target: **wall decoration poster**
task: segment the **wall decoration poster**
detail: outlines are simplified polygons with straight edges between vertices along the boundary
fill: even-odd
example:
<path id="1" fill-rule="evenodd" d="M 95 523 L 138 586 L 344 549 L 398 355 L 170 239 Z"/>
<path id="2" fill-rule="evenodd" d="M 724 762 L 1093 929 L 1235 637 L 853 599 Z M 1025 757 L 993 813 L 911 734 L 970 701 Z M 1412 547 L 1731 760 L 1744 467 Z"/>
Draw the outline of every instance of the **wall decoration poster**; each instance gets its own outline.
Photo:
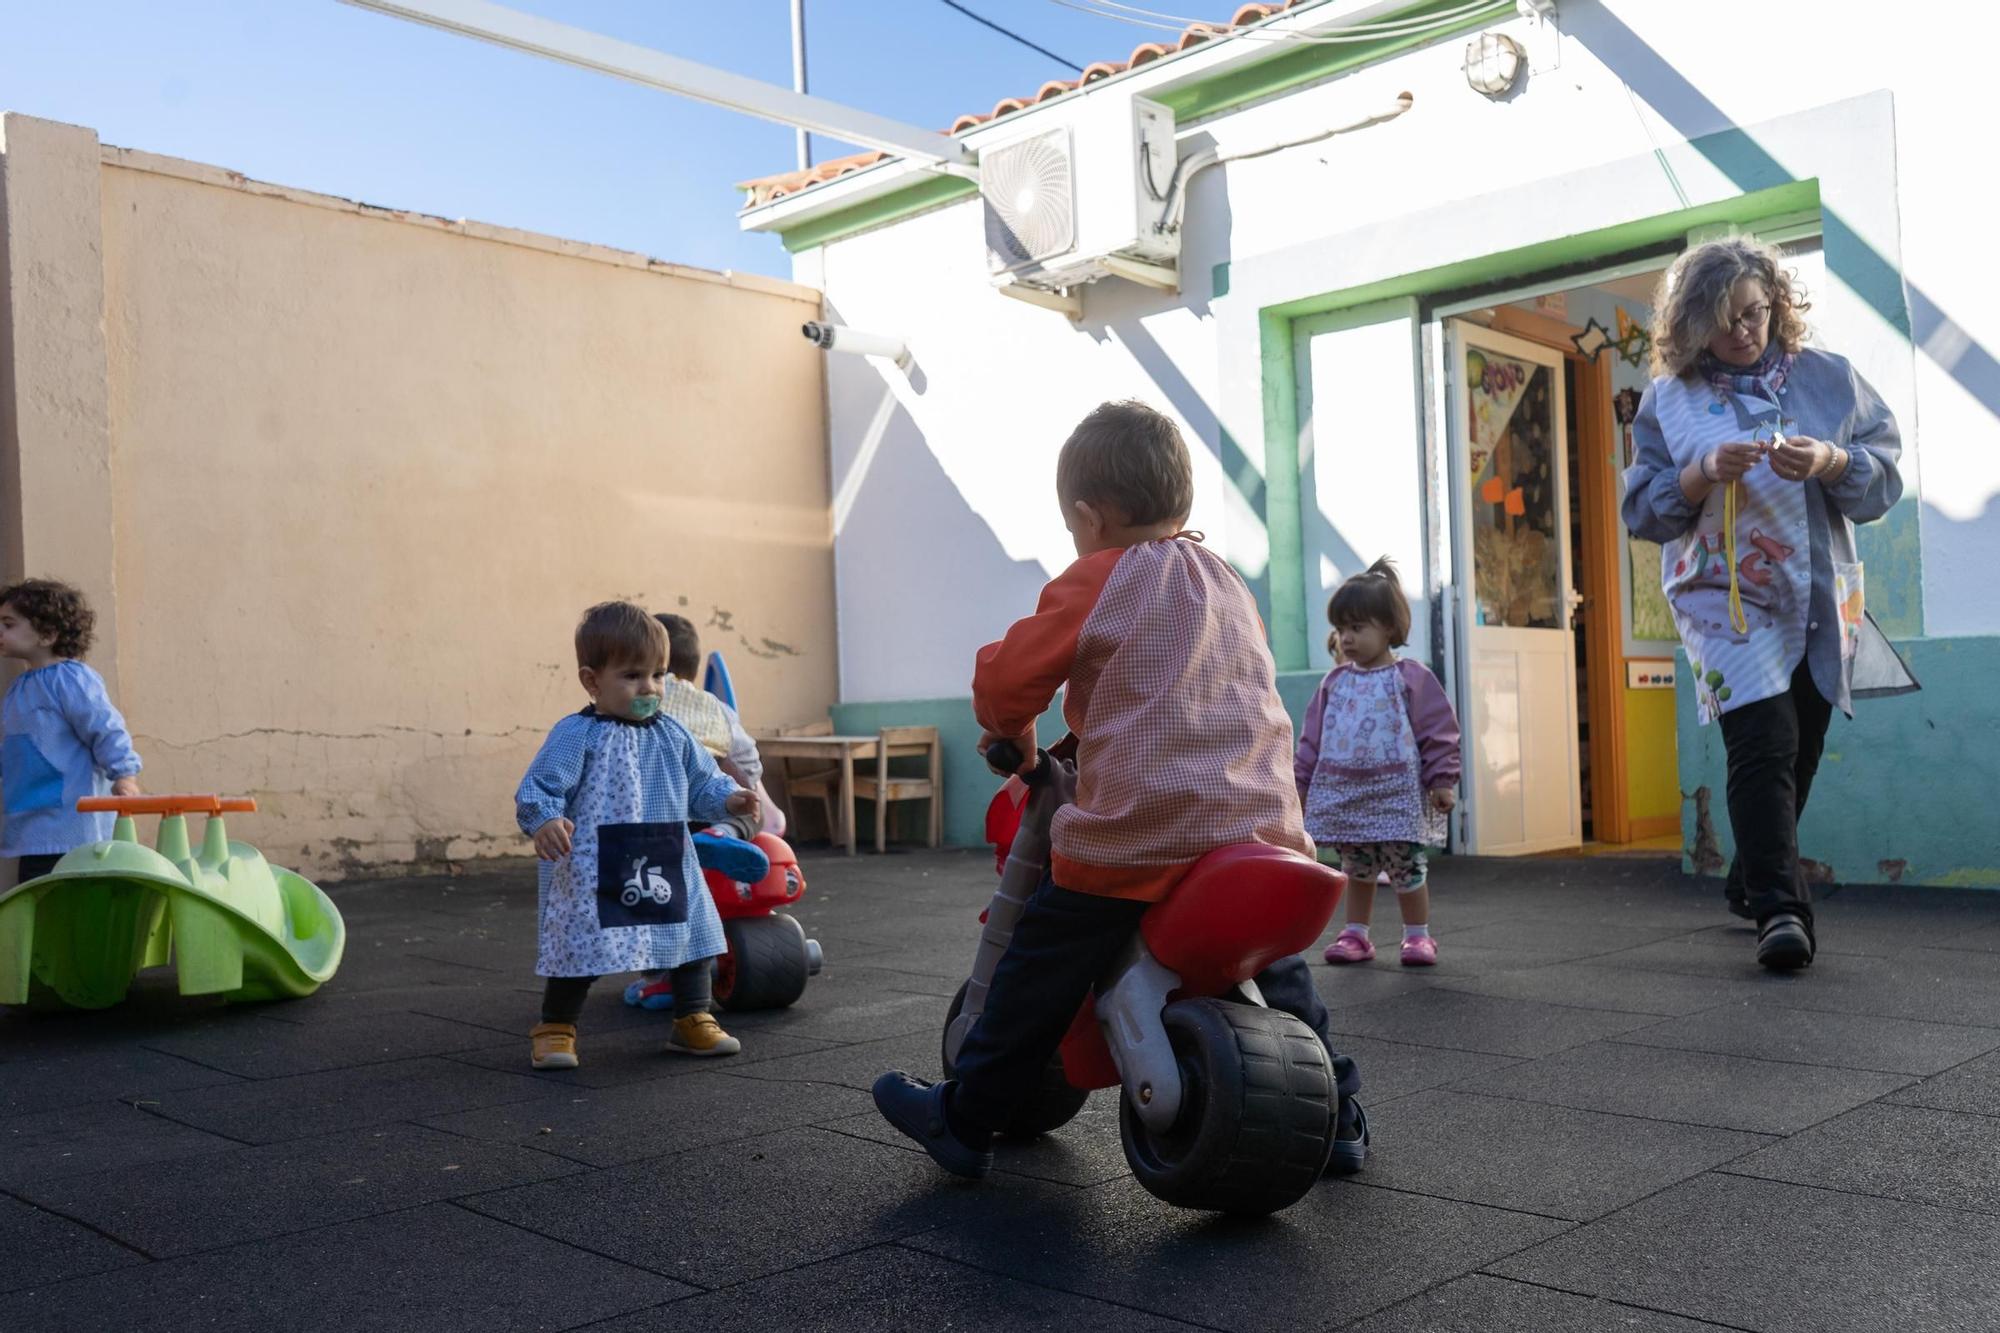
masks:
<path id="1" fill-rule="evenodd" d="M 1465 362 L 1474 504 L 1472 518 L 1475 584 L 1478 624 L 1552 628 L 1561 626 L 1558 524 L 1553 458 L 1558 429 L 1549 368 L 1485 349 L 1468 349 Z"/>
<path id="2" fill-rule="evenodd" d="M 1652 641 L 1673 642 L 1679 638 L 1662 588 L 1661 565 L 1661 547 L 1654 543 L 1627 535 L 1630 564 L 1630 638 L 1640 642 Z"/>

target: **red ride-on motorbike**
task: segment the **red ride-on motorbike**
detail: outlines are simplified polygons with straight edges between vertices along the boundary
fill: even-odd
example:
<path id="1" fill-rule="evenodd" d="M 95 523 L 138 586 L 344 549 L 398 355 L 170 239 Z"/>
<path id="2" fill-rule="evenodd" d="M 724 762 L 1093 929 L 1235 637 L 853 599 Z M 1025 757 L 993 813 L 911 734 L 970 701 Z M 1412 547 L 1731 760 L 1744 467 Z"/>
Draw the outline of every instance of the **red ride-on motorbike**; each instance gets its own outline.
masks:
<path id="1" fill-rule="evenodd" d="M 1078 1113 L 1093 1088 L 1121 1087 L 1120 1126 L 1125 1157 L 1146 1190 L 1176 1206 L 1249 1215 L 1268 1214 L 1294 1203 L 1314 1187 L 1334 1145 L 1338 1107 L 1332 1064 L 1318 1036 L 1295 1016 L 1267 1007 L 1252 978 L 1275 962 L 1315 943 L 1337 908 L 1347 880 L 1337 871 L 1282 849 L 1254 843 L 1221 847 L 1201 859 L 1164 900 L 1147 910 L 1132 941 L 1086 1000 L 1037 1088 L 1003 1133 L 1026 1138 L 1056 1129 Z M 989 836 L 1002 835 L 1018 808 L 997 891 L 982 917 L 983 929 L 971 976 L 953 1001 L 943 1039 L 944 1076 L 951 1079 L 955 1056 L 983 1008 L 988 987 L 1026 902 L 1045 876 L 1054 813 L 1075 795 L 1075 767 L 1042 751 L 1017 807 L 1018 788 L 1001 791 L 988 818 Z M 989 765 L 1007 773 L 1019 768 L 1020 754 L 1004 742 L 988 751 Z"/>
<path id="2" fill-rule="evenodd" d="M 770 859 L 771 871 L 757 884 L 738 883 L 716 870 L 704 870 L 704 877 L 723 924 L 728 951 L 716 961 L 712 995 L 721 1008 L 731 1012 L 786 1007 L 801 998 L 809 977 L 820 973 L 823 957 L 819 941 L 807 938 L 798 920 L 780 909 L 797 903 L 805 890 L 805 878 L 789 845 L 775 835 L 759 832 L 753 841 Z"/>

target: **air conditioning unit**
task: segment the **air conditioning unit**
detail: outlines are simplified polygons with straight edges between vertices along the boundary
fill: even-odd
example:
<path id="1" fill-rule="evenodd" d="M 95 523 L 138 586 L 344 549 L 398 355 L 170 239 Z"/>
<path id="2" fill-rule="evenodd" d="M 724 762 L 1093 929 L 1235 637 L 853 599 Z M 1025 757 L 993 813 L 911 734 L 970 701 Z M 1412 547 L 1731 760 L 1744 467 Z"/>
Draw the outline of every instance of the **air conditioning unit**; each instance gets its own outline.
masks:
<path id="1" fill-rule="evenodd" d="M 1178 232 L 1158 229 L 1177 158 L 1172 111 L 1142 97 L 1076 96 L 1069 116 L 1049 127 L 981 150 L 978 167 L 985 212 L 985 233 L 993 281 L 1000 286 L 1054 293 L 1114 275 L 1169 288 L 1177 285 Z"/>

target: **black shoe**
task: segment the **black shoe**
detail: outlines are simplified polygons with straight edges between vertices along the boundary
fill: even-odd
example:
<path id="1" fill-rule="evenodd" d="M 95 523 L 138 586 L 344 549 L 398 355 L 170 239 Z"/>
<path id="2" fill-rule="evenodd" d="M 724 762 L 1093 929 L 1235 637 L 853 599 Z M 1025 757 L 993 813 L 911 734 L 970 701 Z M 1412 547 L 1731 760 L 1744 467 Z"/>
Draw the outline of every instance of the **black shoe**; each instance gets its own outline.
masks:
<path id="1" fill-rule="evenodd" d="M 1350 1176 L 1362 1170 L 1369 1152 L 1371 1140 L 1365 1112 L 1356 1099 L 1348 1098 L 1341 1101 L 1335 1140 L 1323 1173 L 1334 1176 Z"/>
<path id="2" fill-rule="evenodd" d="M 1760 965 L 1776 971 L 1791 971 L 1810 965 L 1814 957 L 1815 948 L 1812 936 L 1804 921 L 1794 913 L 1779 911 L 1760 925 L 1757 956 Z"/>
<path id="3" fill-rule="evenodd" d="M 945 1100 L 950 1083 L 926 1084 L 899 1070 L 880 1075 L 871 1090 L 877 1108 L 892 1125 L 921 1145 L 938 1164 L 953 1174 L 972 1179 L 983 1178 L 992 1168 L 991 1134 L 984 1135 L 978 1144 L 968 1143 L 952 1131 L 945 1116 Z"/>

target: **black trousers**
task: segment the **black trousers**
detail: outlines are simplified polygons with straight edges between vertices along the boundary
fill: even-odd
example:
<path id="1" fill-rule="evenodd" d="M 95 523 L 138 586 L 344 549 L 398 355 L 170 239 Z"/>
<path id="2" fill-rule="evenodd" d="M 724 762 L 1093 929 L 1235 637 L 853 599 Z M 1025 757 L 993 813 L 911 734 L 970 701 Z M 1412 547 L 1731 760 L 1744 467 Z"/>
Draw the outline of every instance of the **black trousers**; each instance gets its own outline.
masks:
<path id="1" fill-rule="evenodd" d="M 996 968 L 983 1011 L 967 1035 L 953 1068 L 958 1083 L 952 1094 L 951 1114 L 970 1128 L 993 1130 L 1005 1125 L 1023 1098 L 1033 1092 L 1041 1074 L 1095 983 L 1131 937 L 1149 903 L 1073 892 L 1046 878 L 1025 906 L 1010 944 Z M 1315 990 L 1307 963 L 1296 955 L 1273 964 L 1254 979 L 1269 1005 L 1304 1020 L 1328 1047 L 1340 1099 L 1351 1098 L 1361 1086 L 1355 1063 L 1332 1048 L 1327 1010 Z"/>
<path id="2" fill-rule="evenodd" d="M 1720 720 L 1727 756 L 1727 802 L 1735 849 L 1725 893 L 1734 902 L 1745 903 L 1760 926 L 1779 911 L 1795 913 L 1812 929 L 1811 895 L 1799 862 L 1797 831 L 1821 757 L 1833 707 L 1813 681 L 1807 662 L 1801 661 L 1786 692 L 1724 713 Z"/>
<path id="3" fill-rule="evenodd" d="M 21 856 L 17 861 L 17 884 L 38 878 L 52 871 L 61 858 L 58 854 Z"/>

